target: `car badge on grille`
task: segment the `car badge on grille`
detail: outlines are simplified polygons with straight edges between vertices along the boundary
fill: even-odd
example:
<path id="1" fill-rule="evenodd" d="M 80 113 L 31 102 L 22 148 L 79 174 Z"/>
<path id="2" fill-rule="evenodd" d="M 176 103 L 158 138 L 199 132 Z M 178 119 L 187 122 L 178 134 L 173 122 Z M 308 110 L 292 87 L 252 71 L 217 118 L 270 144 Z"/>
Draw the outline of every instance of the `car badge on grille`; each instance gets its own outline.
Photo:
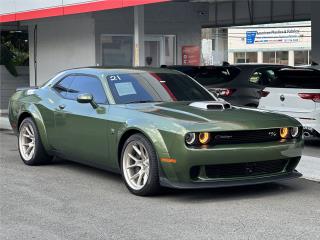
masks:
<path id="1" fill-rule="evenodd" d="M 272 137 L 276 137 L 277 135 L 277 133 L 273 131 L 269 131 L 271 132 L 268 132 L 268 135 Z"/>

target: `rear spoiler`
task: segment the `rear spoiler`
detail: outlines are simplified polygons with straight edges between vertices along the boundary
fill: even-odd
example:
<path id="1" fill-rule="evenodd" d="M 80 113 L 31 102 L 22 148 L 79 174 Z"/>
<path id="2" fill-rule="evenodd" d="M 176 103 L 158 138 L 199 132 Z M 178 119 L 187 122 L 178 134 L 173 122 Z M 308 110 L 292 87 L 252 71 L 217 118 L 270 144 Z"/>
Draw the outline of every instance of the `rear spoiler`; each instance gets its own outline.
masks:
<path id="1" fill-rule="evenodd" d="M 34 89 L 38 89 L 40 87 L 34 86 L 30 86 L 32 87 L 22 87 L 16 88 L 16 92 L 21 91 Z"/>

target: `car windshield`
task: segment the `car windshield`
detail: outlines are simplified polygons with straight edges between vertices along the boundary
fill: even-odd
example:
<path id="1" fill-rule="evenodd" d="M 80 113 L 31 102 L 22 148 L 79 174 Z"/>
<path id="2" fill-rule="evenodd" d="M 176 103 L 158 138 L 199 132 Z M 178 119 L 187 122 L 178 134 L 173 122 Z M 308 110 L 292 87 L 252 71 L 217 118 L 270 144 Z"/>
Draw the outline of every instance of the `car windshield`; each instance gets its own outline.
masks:
<path id="1" fill-rule="evenodd" d="M 140 73 L 119 74 L 109 75 L 106 77 L 111 91 L 113 95 L 114 99 L 117 104 L 139 103 L 148 102 L 160 102 L 183 101 L 214 101 L 215 99 L 213 96 L 191 78 L 185 75 L 177 73 L 161 73 L 144 72 Z"/>
<path id="2" fill-rule="evenodd" d="M 305 69 L 299 68 L 297 69 L 281 69 L 277 71 L 274 72 L 275 76 L 274 80 L 270 83 L 269 87 L 280 88 L 290 88 L 311 89 L 320 89 L 320 71 L 315 69 Z"/>

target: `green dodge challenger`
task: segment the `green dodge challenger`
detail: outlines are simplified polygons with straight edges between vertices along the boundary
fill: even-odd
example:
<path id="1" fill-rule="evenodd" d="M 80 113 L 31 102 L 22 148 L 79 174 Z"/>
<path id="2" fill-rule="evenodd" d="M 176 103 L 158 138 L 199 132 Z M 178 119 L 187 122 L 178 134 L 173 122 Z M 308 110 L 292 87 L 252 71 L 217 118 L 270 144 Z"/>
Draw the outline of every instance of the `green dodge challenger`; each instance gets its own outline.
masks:
<path id="1" fill-rule="evenodd" d="M 92 67 L 63 71 L 39 88 L 20 89 L 11 97 L 9 105 L 9 117 L 11 125 L 18 136 L 19 153 L 24 163 L 28 165 L 46 164 L 55 156 L 113 171 L 122 174 L 125 184 L 131 192 L 137 195 L 147 195 L 156 194 L 161 186 L 175 188 L 206 188 L 264 183 L 302 176 L 295 169 L 300 159 L 303 146 L 302 127 L 299 122 L 287 116 L 255 110 L 236 107 L 214 96 L 190 77 L 174 70 L 160 69 L 113 69 Z"/>

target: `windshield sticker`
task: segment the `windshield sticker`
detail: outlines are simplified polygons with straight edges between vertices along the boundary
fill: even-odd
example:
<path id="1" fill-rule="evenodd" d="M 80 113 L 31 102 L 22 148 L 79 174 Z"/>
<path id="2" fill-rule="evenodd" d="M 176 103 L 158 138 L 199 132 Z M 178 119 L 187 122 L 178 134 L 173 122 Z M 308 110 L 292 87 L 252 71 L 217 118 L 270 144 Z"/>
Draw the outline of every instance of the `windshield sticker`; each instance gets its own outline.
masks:
<path id="1" fill-rule="evenodd" d="M 136 92 L 131 82 L 120 82 L 122 83 L 118 82 L 120 83 L 115 83 L 115 87 L 117 91 L 119 96 L 132 95 L 136 94 Z"/>

